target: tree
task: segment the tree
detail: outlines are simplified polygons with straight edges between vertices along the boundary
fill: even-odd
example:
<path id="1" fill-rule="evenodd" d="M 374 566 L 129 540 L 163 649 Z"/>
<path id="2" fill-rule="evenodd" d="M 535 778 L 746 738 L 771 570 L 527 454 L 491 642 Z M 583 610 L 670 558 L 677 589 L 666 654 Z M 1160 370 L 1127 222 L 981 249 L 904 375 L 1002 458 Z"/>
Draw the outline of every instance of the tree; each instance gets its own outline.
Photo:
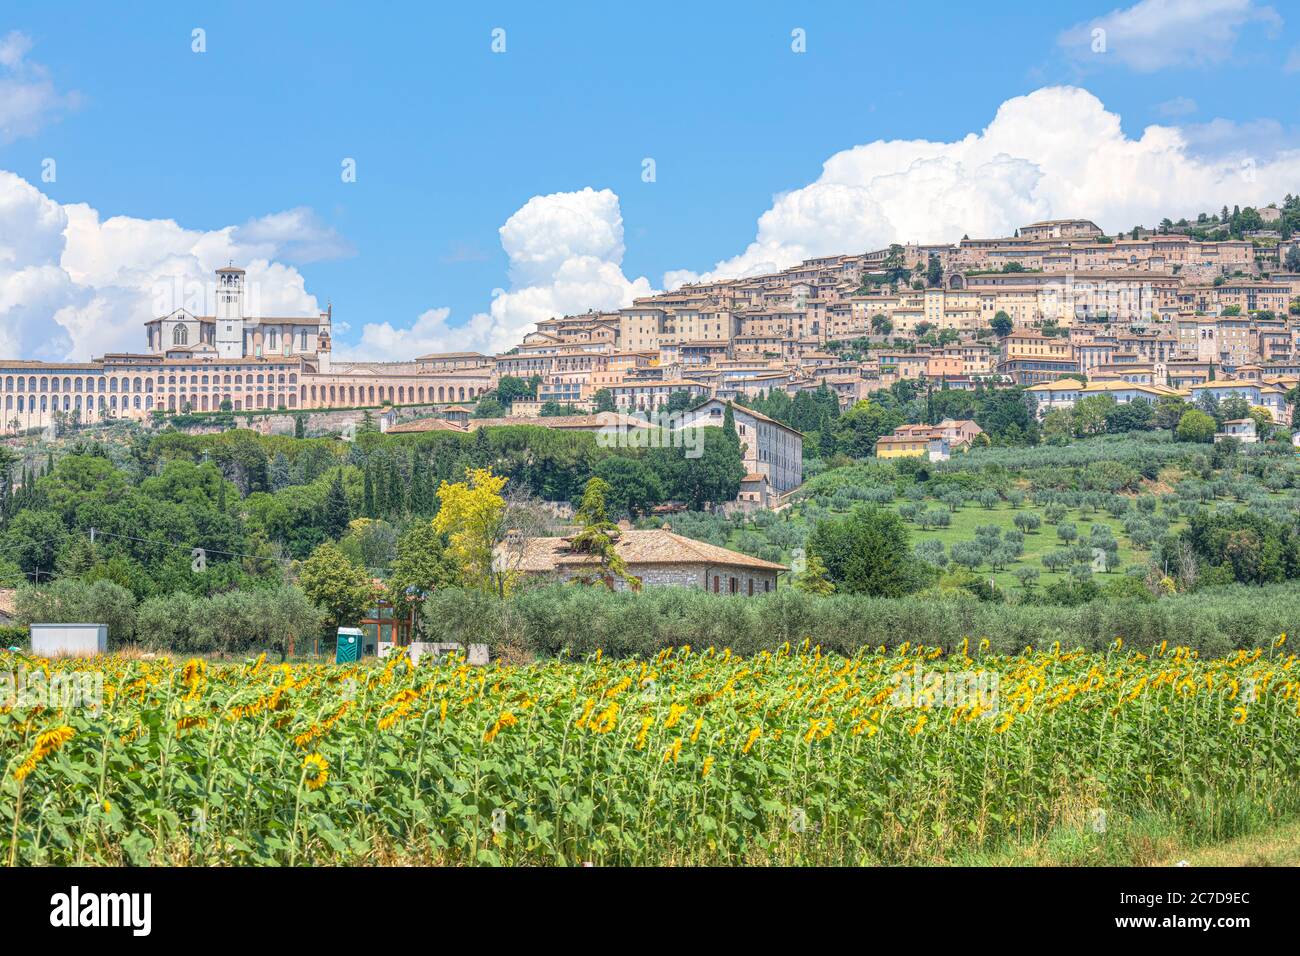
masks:
<path id="1" fill-rule="evenodd" d="M 299 569 L 299 584 L 309 600 L 324 611 L 332 628 L 354 626 L 374 606 L 375 586 L 367 572 L 353 564 L 338 547 L 330 543 L 324 543 L 317 547 Z"/>
<path id="2" fill-rule="evenodd" d="M 1238 582 L 1250 584 L 1277 583 L 1300 577 L 1300 534 L 1293 523 L 1281 523 L 1249 509 L 1238 509 L 1231 512 L 1202 509 L 1191 517 L 1181 537 L 1188 543 L 1201 563 L 1210 568 L 1220 568 Z"/>
<path id="3" fill-rule="evenodd" d="M 614 398 L 611 391 L 607 388 L 601 388 L 596 391 L 593 396 L 594 406 L 596 412 L 612 412 L 616 410 L 616 406 Z"/>
<path id="4" fill-rule="evenodd" d="M 667 413 L 674 413 L 683 412 L 689 410 L 695 402 L 695 397 L 690 391 L 683 389 L 679 389 L 670 393 L 666 406 Z M 730 412 L 729 404 L 726 411 Z"/>
<path id="5" fill-rule="evenodd" d="M 837 448 L 850 456 L 864 458 L 873 454 L 876 441 L 883 435 L 891 433 L 905 421 L 903 414 L 897 410 L 864 398 L 851 408 L 838 420 L 834 434 Z"/>
<path id="6" fill-rule="evenodd" d="M 607 494 L 607 504 L 613 511 L 635 517 L 647 513 L 651 508 L 664 500 L 664 488 L 659 476 L 644 460 L 624 455 L 611 455 L 599 461 L 594 469 L 594 475 L 606 482 L 609 487 Z"/>
<path id="7" fill-rule="evenodd" d="M 1043 441 L 1048 444 L 1057 445 L 1067 445 L 1074 436 L 1074 419 L 1070 411 L 1060 408 L 1049 410 L 1042 420 L 1041 428 Z"/>
<path id="8" fill-rule="evenodd" d="M 700 426 L 695 433 L 700 441 L 700 447 L 690 448 L 680 445 L 650 449 L 646 459 L 659 476 L 668 497 L 689 504 L 692 510 L 703 510 L 705 506 L 735 500 L 746 471 L 740 455 L 740 441 L 733 424 L 729 429 L 724 414 L 724 428 Z"/>
<path id="9" fill-rule="evenodd" d="M 397 555 L 385 584 L 387 594 L 397 613 L 404 618 L 410 617 L 413 610 L 434 589 L 454 585 L 457 573 L 455 565 L 446 553 L 446 542 L 430 520 L 414 525 L 399 538 L 397 545 Z M 416 614 L 417 628 L 422 626 L 422 617 Z"/>
<path id="10" fill-rule="evenodd" d="M 1184 413 L 1192 407 L 1179 397 L 1167 396 L 1157 400 L 1154 407 L 1154 421 L 1157 427 L 1172 431 L 1176 428 Z"/>
<path id="11" fill-rule="evenodd" d="M 925 565 L 913 555 L 906 524 L 895 512 L 874 506 L 859 506 L 846 517 L 820 521 L 809 536 L 807 544 L 808 556 L 820 559 L 837 590 L 844 593 L 889 597 L 898 597 L 914 592 L 928 582 L 930 574 Z"/>
<path id="12" fill-rule="evenodd" d="M 1300 243 L 1292 245 L 1288 250 L 1285 256 L 1283 265 L 1286 271 L 1292 273 L 1300 273 Z"/>
<path id="13" fill-rule="evenodd" d="M 1212 442 L 1217 426 L 1214 417 L 1204 412 L 1196 409 L 1192 409 L 1185 412 L 1180 419 L 1175 431 L 1175 439 L 1181 442 L 1190 442 L 1203 443 Z"/>
<path id="14" fill-rule="evenodd" d="M 596 559 L 596 575 L 580 574 L 573 579 L 583 583 L 603 583 L 610 591 L 615 589 L 614 579 L 621 579 L 634 590 L 640 590 L 641 580 L 628 573 L 623 559 L 617 552 L 617 543 L 621 533 L 617 525 L 608 519 L 606 501 L 610 486 L 600 478 L 593 477 L 586 483 L 580 504 L 575 514 L 581 530 L 569 540 L 570 550 Z"/>
<path id="15" fill-rule="evenodd" d="M 1149 430 L 1154 420 L 1155 412 L 1151 403 L 1144 400 L 1133 400 L 1123 404 L 1115 403 L 1105 414 L 1105 430 L 1109 433 L 1116 434 L 1134 431 Z"/>
<path id="16" fill-rule="evenodd" d="M 277 453 L 271 464 L 269 474 L 270 488 L 272 492 L 278 492 L 291 484 L 291 476 L 289 462 L 286 456 L 282 453 Z"/>
<path id="17" fill-rule="evenodd" d="M 507 407 L 515 401 L 520 400 L 535 400 L 540 381 L 540 376 L 533 376 L 527 379 L 507 375 L 500 378 L 496 390 L 496 397 L 501 404 Z"/>
<path id="18" fill-rule="evenodd" d="M 510 582 L 506 573 L 497 566 L 496 549 L 505 540 L 508 529 L 505 525 L 506 503 L 501 493 L 507 482 L 507 477 L 494 475 L 489 469 L 469 469 L 466 473 L 467 481 L 454 483 L 442 482 L 436 492 L 441 506 L 433 521 L 434 528 L 449 539 L 450 550 L 457 563 L 461 579 L 468 585 L 485 590 L 496 591 L 502 598 L 509 589 Z"/>
<path id="19" fill-rule="evenodd" d="M 803 593 L 819 595 L 828 595 L 834 593 L 835 585 L 829 578 L 826 567 L 817 555 L 806 556 L 803 569 L 795 574 L 793 584 L 794 588 Z"/>
<path id="20" fill-rule="evenodd" d="M 46 510 L 25 509 L 20 511 L 7 524 L 0 540 L 3 544 L 3 555 L 16 563 L 27 574 L 39 577 L 42 572 L 47 579 L 52 575 L 58 555 L 67 538 L 67 532 L 64 524 L 57 514 Z"/>
<path id="21" fill-rule="evenodd" d="M 871 327 L 872 331 L 879 335 L 887 335 L 891 333 L 893 329 L 893 325 L 890 319 L 884 314 L 878 313 L 871 318 Z"/>
<path id="22" fill-rule="evenodd" d="M 938 256 L 931 254 L 928 260 L 927 271 L 926 276 L 929 287 L 936 287 L 940 286 L 942 282 L 943 272 Z"/>
<path id="23" fill-rule="evenodd" d="M 343 484 L 342 469 L 339 468 L 330 486 L 324 509 L 323 528 L 327 536 L 336 539 L 341 538 L 347 531 L 351 515 L 346 491 Z"/>
<path id="24" fill-rule="evenodd" d="M 1016 569 L 1013 573 L 1020 583 L 1022 588 L 1027 592 L 1031 592 L 1040 575 L 1038 569 L 1028 566 L 1023 566 Z"/>
<path id="25" fill-rule="evenodd" d="M 1083 398 L 1076 402 L 1073 411 L 1076 433 L 1081 436 L 1101 434 L 1106 431 L 1107 416 L 1116 406 L 1115 400 L 1111 395 L 1103 394 Z"/>
<path id="26" fill-rule="evenodd" d="M 1004 338 L 1010 334 L 1014 327 L 1014 323 L 1005 311 L 999 310 L 991 321 L 990 326 L 996 335 L 1000 338 Z"/>

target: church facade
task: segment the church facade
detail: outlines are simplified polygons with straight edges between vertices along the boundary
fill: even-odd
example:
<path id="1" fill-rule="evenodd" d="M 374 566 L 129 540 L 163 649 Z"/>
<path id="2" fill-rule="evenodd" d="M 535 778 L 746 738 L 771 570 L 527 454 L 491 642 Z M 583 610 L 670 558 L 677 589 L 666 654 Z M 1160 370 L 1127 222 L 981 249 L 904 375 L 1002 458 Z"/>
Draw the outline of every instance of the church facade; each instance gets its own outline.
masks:
<path id="1" fill-rule="evenodd" d="M 0 433 L 15 433 L 64 421 L 93 422 L 121 418 L 142 420 L 159 410 L 169 413 L 191 412 L 325 409 L 469 401 L 495 387 L 492 367 L 442 369 L 418 362 L 335 362 L 332 358 L 332 308 L 314 317 L 245 317 L 245 271 L 233 266 L 217 270 L 216 314 L 199 317 L 182 308 L 146 322 L 147 353 L 109 354 L 89 362 L 52 363 L 0 358 Z"/>

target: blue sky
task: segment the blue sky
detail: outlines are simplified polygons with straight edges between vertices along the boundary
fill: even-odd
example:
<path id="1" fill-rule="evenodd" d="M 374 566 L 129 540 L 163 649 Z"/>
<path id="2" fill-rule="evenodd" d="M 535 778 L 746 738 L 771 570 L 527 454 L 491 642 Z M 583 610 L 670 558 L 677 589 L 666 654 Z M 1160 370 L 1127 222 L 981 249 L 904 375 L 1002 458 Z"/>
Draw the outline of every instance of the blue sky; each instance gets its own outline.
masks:
<path id="1" fill-rule="evenodd" d="M 1291 173 L 1300 47 L 1300 11 L 1243 0 L 1153 0 L 1117 7 L 1106 3 L 892 4 L 460 4 L 226 3 L 195 12 L 173 4 L 116 5 L 11 1 L 0 15 L 0 36 L 19 36 L 0 72 L 0 165 L 61 206 L 85 204 L 105 219 L 172 220 L 194 236 L 242 226 L 229 248 L 243 253 L 256 238 L 288 288 L 266 297 L 285 306 L 332 299 L 343 342 L 398 354 L 408 347 L 491 347 L 549 308 L 574 308 L 585 287 L 597 308 L 665 283 L 665 274 L 733 273 L 802 253 L 823 254 L 822 242 L 883 239 L 860 222 L 870 219 L 935 240 L 996 226 L 987 212 L 951 219 L 890 214 L 902 202 L 914 209 L 993 204 L 972 156 L 943 159 L 965 167 L 936 195 L 918 180 L 891 197 L 888 162 L 910 169 L 909 155 L 875 158 L 848 176 L 846 205 L 827 205 L 842 189 L 805 194 L 809 208 L 786 216 L 773 197 L 817 183 L 828 158 L 858 145 L 894 140 L 952 144 L 986 129 L 1003 103 L 1047 87 L 1085 89 L 1102 108 L 1074 100 L 1086 130 L 1103 114 L 1121 117 L 1124 149 L 1153 124 L 1183 129 L 1174 161 L 1195 166 L 1187 181 L 1204 196 L 1159 195 L 1152 201 L 1216 209 L 1229 193 L 1244 204 Z M 170 242 L 141 224 L 130 239 L 98 237 L 93 268 L 67 242 L 60 266 L 71 275 L 65 300 L 50 291 L 46 308 L 67 316 L 68 333 L 47 348 L 72 353 L 123 344 L 137 348 L 139 274 L 185 255 L 207 268 L 214 244 L 188 240 L 152 261 L 133 248 Z M 1027 214 L 1114 216 L 1119 229 L 1156 207 L 1107 198 L 1097 209 L 1073 208 L 1124 171 L 1051 169 L 1052 158 L 1022 157 L 1007 143 L 1036 136 L 1032 110 L 993 150 L 1027 163 L 1007 181 Z M 559 211 L 609 226 L 621 214 L 621 236 L 574 237 L 542 207 L 517 222 L 514 259 L 497 231 L 534 196 L 579 195 Z M 1265 175 L 1232 188 L 1204 165 L 1239 166 L 1245 160 Z M 30 351 L 45 340 L 12 331 L 33 318 L 14 315 L 6 349 Z M 583 280 L 556 292 L 559 264 L 582 258 Z M 1077 153 L 1108 142 L 1098 126 L 1071 147 Z M 1106 52 L 1089 49 L 1093 21 L 1109 31 Z M 22 112 L 17 96 L 31 87 L 46 98 Z M 496 316 L 486 316 L 496 288 L 510 290 Z M 343 159 L 356 159 L 356 183 L 340 180 Z M 505 29 L 505 53 L 491 52 L 493 29 Z M 205 30 L 206 53 L 192 52 L 193 29 Z M 106 334 L 122 309 L 132 316 L 120 333 Z M 806 31 L 806 53 L 791 50 L 795 28 Z M 41 180 L 44 160 L 58 164 L 54 182 Z M 586 188 L 612 191 L 613 201 L 591 200 Z M 646 157 L 655 160 L 655 181 L 641 178 Z M 424 334 L 402 337 L 423 314 Z M 1163 158 L 1170 149 L 1150 141 L 1148 154 Z M 107 262 L 128 245 L 130 262 Z M 559 253 L 545 246 L 558 228 Z M 477 332 L 462 325 L 483 313 Z"/>

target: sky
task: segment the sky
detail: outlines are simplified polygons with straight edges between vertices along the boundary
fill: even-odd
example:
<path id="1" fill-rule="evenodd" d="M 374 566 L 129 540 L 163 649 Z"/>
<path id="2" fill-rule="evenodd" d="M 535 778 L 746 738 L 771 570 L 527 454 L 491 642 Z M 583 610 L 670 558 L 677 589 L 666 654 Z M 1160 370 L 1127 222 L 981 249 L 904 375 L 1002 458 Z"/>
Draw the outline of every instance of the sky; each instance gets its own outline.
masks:
<path id="1" fill-rule="evenodd" d="M 894 241 L 936 242 L 1002 234 L 1041 218 L 1089 217 L 1110 232 L 1234 205 L 1263 205 L 1300 190 L 1300 3 L 1219 0 L 902 5 L 856 2 L 404 4 L 292 3 L 133 4 L 8 0 L 0 12 L 0 357 L 62 360 L 144 349 L 143 322 L 180 305 L 210 315 L 211 271 L 232 261 L 248 270 L 250 313 L 308 316 L 333 305 L 336 357 L 397 360 L 442 350 L 504 351 L 540 318 L 629 305 L 633 298 L 703 278 L 742 276 L 789 266 L 809 256 L 868 251 Z"/>

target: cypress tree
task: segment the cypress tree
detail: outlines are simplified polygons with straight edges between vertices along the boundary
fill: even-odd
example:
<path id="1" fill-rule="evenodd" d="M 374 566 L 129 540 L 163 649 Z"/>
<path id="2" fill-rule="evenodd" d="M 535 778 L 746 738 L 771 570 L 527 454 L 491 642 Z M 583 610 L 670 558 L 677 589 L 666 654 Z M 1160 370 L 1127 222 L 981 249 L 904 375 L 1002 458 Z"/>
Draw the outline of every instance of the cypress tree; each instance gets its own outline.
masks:
<path id="1" fill-rule="evenodd" d="M 390 512 L 394 518 L 400 516 L 405 506 L 405 489 L 396 457 L 390 457 L 388 468 L 388 503 Z"/>
<path id="2" fill-rule="evenodd" d="M 328 536 L 335 539 L 340 538 L 346 533 L 350 519 L 349 505 L 342 478 L 341 467 L 336 473 L 325 502 L 324 529 Z"/>
<path id="3" fill-rule="evenodd" d="M 489 467 L 492 463 L 493 455 L 492 444 L 486 428 L 480 427 L 476 430 L 471 457 L 476 467 Z"/>
<path id="4" fill-rule="evenodd" d="M 363 512 L 365 516 L 372 519 L 376 517 L 374 489 L 372 475 L 372 468 L 368 462 L 364 470 Z"/>
<path id="5" fill-rule="evenodd" d="M 385 517 L 389 512 L 389 490 L 387 480 L 387 472 L 381 460 L 375 459 L 372 464 L 374 472 L 374 517 Z"/>
<path id="6" fill-rule="evenodd" d="M 411 482 L 410 511 L 416 516 L 426 516 L 432 512 L 432 486 L 426 462 L 423 455 L 416 451 L 414 455 Z"/>

